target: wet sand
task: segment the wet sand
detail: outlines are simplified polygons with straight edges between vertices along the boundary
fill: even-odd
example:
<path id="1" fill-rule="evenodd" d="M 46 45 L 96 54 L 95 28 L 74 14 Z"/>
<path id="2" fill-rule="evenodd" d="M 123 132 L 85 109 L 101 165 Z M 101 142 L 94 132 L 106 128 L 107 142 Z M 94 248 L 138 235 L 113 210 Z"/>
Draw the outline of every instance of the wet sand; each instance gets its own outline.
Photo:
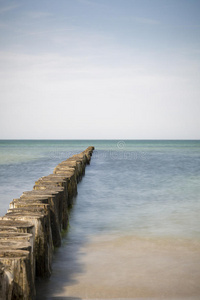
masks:
<path id="1" fill-rule="evenodd" d="M 76 254 L 78 257 L 78 264 L 82 266 L 81 271 L 74 272 L 71 280 L 65 282 L 61 289 L 52 286 L 53 293 L 52 297 L 74 297 L 82 299 L 127 299 L 189 299 L 187 300 L 200 299 L 200 242 L 192 240 L 179 240 L 163 238 L 158 239 L 152 238 L 145 238 L 129 236 L 116 237 L 103 235 L 94 238 L 81 246 Z M 68 273 L 73 266 L 73 260 L 70 265 Z M 53 274 L 52 279 L 52 283 L 56 281 Z"/>

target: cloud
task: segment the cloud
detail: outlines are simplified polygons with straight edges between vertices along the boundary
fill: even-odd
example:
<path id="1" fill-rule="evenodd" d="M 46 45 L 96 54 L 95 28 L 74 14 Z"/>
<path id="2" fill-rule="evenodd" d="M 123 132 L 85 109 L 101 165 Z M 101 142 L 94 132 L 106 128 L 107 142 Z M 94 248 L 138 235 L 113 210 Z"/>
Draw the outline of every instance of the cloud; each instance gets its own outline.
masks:
<path id="1" fill-rule="evenodd" d="M 113 13 L 110 5 L 106 11 L 105 16 L 99 24 L 100 9 L 88 7 L 101 5 L 99 1 L 79 0 L 80 11 L 73 8 L 62 12 L 55 9 L 41 11 L 42 7 L 32 12 L 30 6 L 25 6 L 12 18 L 5 18 L 9 25 L 9 30 L 2 29 L 2 40 L 1 44 L 4 51 L 0 52 L 0 88 L 1 92 L 0 127 L 4 129 L 0 138 L 46 138 L 90 138 L 94 137 L 103 138 L 162 138 L 179 137 L 179 132 L 184 138 L 184 133 L 188 131 L 187 137 L 195 138 L 199 136 L 200 119 L 198 115 L 200 94 L 199 85 L 199 58 L 198 45 L 194 43 L 185 43 L 185 48 L 173 38 L 167 38 L 163 32 L 157 36 L 157 29 L 151 36 L 151 31 L 145 30 L 140 31 L 141 27 L 136 22 L 151 27 L 159 25 L 154 14 L 146 14 L 151 18 L 145 18 L 145 11 L 141 11 L 141 17 L 133 13 L 122 14 L 120 9 Z M 18 6 L 11 5 L 3 10 L 8 11 Z M 89 135 L 79 135 L 80 128 Z M 118 18 L 124 18 L 124 22 L 119 22 Z M 68 128 L 72 136 L 67 135 Z M 113 23 L 106 18 L 112 18 Z M 78 0 L 72 2 L 77 4 Z M 77 16 L 72 15 L 77 12 Z M 96 22 L 92 23 L 94 18 Z"/>
<path id="2" fill-rule="evenodd" d="M 99 2 L 98 3 L 94 1 L 88 0 L 76 0 L 81 4 L 86 5 L 91 7 L 102 8 L 107 8 L 107 7 L 106 5 Z"/>
<path id="3" fill-rule="evenodd" d="M 13 4 L 11 5 L 10 5 L 0 8 L 0 14 L 13 10 L 21 6 L 20 4 Z"/>
<path id="4" fill-rule="evenodd" d="M 123 58 L 123 64 L 119 65 L 114 62 L 107 64 L 103 57 L 99 57 L 100 61 L 93 59 L 89 56 L 84 58 L 75 54 L 71 55 L 50 53 L 35 55 L 0 52 L 1 107 L 1 125 L 4 130 L 4 137 L 13 137 L 14 132 L 21 131 L 21 138 L 46 138 L 81 138 L 80 129 L 85 131 L 84 138 L 95 138 L 98 131 L 98 138 L 152 138 L 161 137 L 170 138 L 170 133 L 176 138 L 179 132 L 189 132 L 187 137 L 197 138 L 200 120 L 198 116 L 199 90 L 195 87 L 196 83 L 187 77 L 187 73 L 190 73 L 190 63 L 185 61 L 183 78 L 179 76 L 182 70 L 172 75 L 168 69 L 164 72 L 159 69 L 160 60 L 154 67 L 150 62 L 147 68 L 147 62 L 142 62 L 142 57 L 133 60 L 124 61 L 125 53 L 118 54 L 118 59 Z M 73 128 L 71 136 L 67 135 L 66 128 Z M 38 126 L 40 126 L 40 136 L 36 136 L 35 129 L 38 133 Z M 112 56 L 113 51 L 111 50 L 106 55 Z M 54 136 L 49 135 L 54 131 Z M 23 130 L 23 123 L 26 125 Z M 86 131 L 89 125 L 90 130 Z"/>
<path id="5" fill-rule="evenodd" d="M 45 36 L 49 34 L 50 34 L 52 40 L 54 40 L 53 34 L 55 33 L 56 34 L 63 33 L 75 30 L 72 28 L 67 28 L 63 29 L 61 28 L 59 29 L 50 30 L 39 31 L 41 30 L 35 31 L 31 31 L 21 34 L 21 32 L 18 36 L 18 37 L 35 36 Z"/>
<path id="6" fill-rule="evenodd" d="M 135 17 L 133 18 L 136 22 L 149 25 L 156 25 L 160 24 L 160 21 L 153 19 L 146 18 L 140 17 Z"/>
<path id="7" fill-rule="evenodd" d="M 34 19 L 47 18 L 53 16 L 53 14 L 51 13 L 39 11 L 30 11 L 32 12 L 27 12 L 25 13 L 27 17 L 28 16 L 30 18 Z"/>
<path id="8" fill-rule="evenodd" d="M 88 5 L 92 5 L 93 6 L 97 4 L 98 3 L 93 2 L 95 1 L 85 0 L 78 0 L 79 3 Z"/>

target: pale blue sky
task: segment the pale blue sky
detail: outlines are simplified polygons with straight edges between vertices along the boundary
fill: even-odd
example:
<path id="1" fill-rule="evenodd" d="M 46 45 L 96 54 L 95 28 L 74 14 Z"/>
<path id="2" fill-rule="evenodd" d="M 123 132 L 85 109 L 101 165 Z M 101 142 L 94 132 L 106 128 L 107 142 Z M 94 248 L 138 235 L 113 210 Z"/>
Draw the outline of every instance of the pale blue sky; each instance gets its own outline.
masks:
<path id="1" fill-rule="evenodd" d="M 0 0 L 0 139 L 23 139 L 151 139 L 200 139 L 200 0 L 41 0 L 29 1 L 25 0 L 10 1 Z"/>

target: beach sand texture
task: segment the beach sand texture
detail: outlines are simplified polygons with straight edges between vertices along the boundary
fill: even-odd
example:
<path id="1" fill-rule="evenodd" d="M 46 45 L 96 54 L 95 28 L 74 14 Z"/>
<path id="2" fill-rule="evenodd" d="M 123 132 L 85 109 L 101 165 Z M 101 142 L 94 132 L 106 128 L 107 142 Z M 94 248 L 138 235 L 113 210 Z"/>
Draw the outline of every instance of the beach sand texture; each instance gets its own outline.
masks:
<path id="1" fill-rule="evenodd" d="M 83 299 L 178 299 L 200 299 L 200 242 L 198 241 L 167 238 L 146 238 L 130 236 L 110 236 L 103 235 L 93 238 L 75 249 L 73 244 L 68 247 L 68 257 L 66 262 L 63 262 L 63 256 L 59 254 L 57 259 L 61 260 L 56 262 L 57 269 L 54 270 L 51 280 L 52 281 L 51 292 L 51 297 L 73 297 Z M 62 281 L 56 279 L 57 275 Z"/>

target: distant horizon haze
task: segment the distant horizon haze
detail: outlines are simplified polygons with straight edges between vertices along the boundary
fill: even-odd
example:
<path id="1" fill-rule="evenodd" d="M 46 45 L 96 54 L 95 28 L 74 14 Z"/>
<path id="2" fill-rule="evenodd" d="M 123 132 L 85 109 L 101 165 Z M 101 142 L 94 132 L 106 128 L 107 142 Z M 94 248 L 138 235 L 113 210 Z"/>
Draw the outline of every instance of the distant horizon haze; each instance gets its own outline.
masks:
<path id="1" fill-rule="evenodd" d="M 200 0 L 139 0 L 61 0 L 57 1 L 51 0 L 35 1 L 13 0 L 9 2 L 0 0 L 0 139 L 102 139 L 181 140 L 200 140 Z"/>

